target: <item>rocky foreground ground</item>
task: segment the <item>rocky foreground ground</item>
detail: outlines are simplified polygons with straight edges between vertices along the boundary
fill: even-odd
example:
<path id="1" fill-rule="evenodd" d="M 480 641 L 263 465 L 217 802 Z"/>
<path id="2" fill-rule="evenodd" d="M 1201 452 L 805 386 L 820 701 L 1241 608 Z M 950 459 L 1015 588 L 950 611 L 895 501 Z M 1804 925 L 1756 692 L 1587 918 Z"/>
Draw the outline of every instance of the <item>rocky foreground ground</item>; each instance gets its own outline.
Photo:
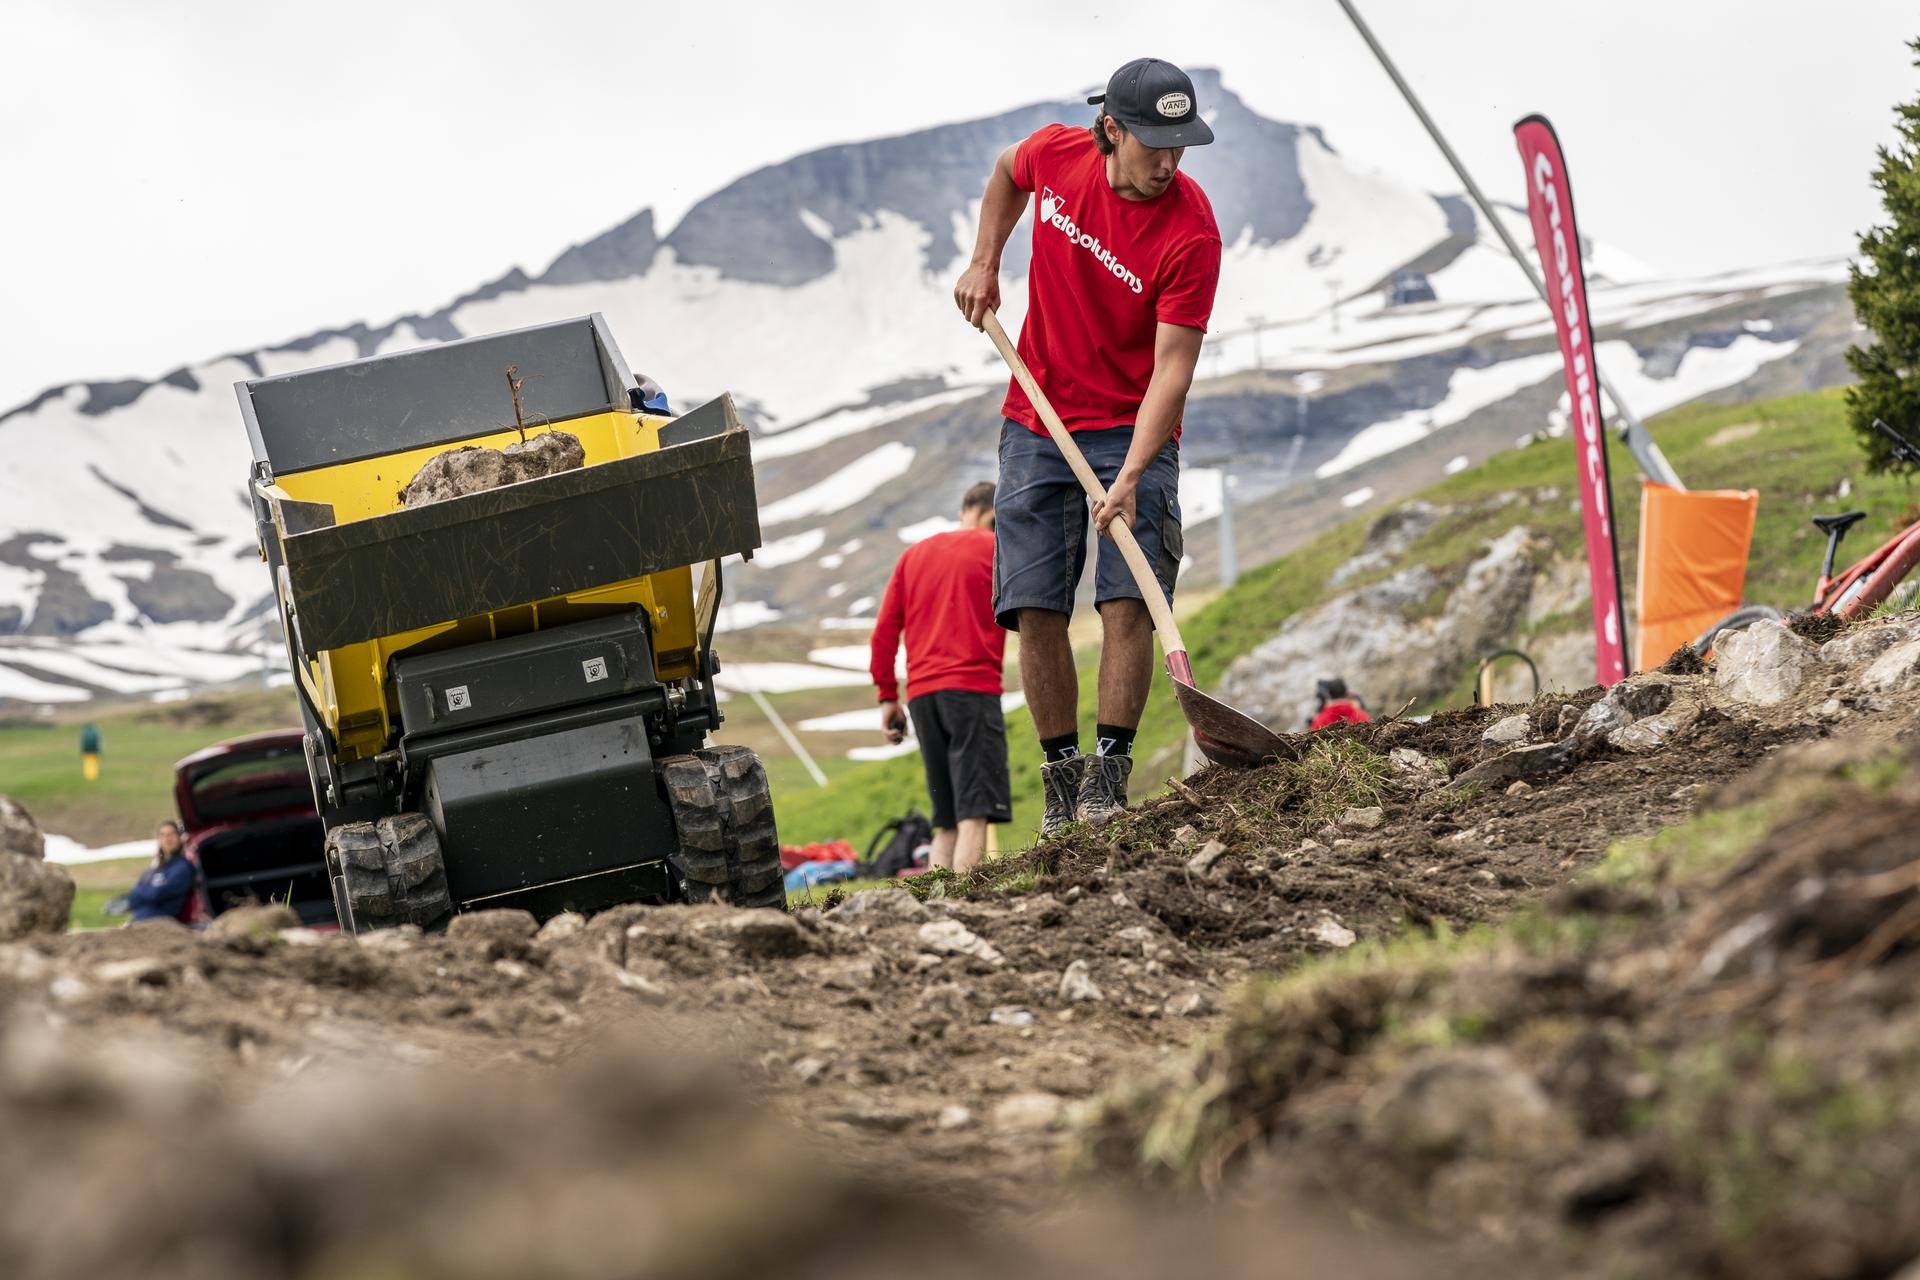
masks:
<path id="1" fill-rule="evenodd" d="M 1727 641 L 1710 669 L 1682 660 L 1609 691 L 1326 732 L 1297 763 L 1196 775 L 1102 831 L 1078 830 L 970 878 L 935 877 L 788 915 L 704 907 L 628 908 L 542 926 L 509 912 L 461 917 L 446 934 L 316 935 L 265 908 L 225 916 L 202 936 L 168 924 L 65 937 L 20 927 L 0 958 L 0 1274 L 23 1276 L 523 1276 L 981 1274 L 1425 1275 L 1507 1273 L 1888 1276 L 1920 1251 L 1920 1008 L 1910 995 L 1920 926 L 1919 799 L 1904 762 L 1920 692 L 1920 621 L 1893 619 L 1813 638 L 1771 624 Z"/>

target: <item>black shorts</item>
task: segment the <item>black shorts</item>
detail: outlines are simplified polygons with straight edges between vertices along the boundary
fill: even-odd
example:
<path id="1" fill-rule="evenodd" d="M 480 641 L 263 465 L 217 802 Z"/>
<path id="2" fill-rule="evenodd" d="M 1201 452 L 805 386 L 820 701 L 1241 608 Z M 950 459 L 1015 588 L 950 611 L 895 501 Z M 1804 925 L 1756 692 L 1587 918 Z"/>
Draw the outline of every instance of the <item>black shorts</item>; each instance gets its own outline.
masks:
<path id="1" fill-rule="evenodd" d="M 954 828 L 958 820 L 982 818 L 999 824 L 1011 821 L 1010 785 L 1005 725 L 998 695 L 958 690 L 941 690 L 915 697 L 907 705 L 923 761 L 935 828 Z"/>

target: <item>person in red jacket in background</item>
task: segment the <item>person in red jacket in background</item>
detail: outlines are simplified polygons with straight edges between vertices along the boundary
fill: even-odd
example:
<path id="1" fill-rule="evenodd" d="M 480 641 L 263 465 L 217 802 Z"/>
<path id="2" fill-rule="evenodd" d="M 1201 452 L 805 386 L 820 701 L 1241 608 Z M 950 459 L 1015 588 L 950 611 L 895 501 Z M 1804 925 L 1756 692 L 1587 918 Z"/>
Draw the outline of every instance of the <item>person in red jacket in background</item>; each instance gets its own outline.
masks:
<path id="1" fill-rule="evenodd" d="M 929 537 L 910 547 L 900 558 L 888 583 L 871 639 L 871 671 L 880 701 L 882 729 L 891 743 L 904 740 L 909 716 L 919 744 L 932 808 L 932 866 L 965 871 L 977 865 L 984 853 L 988 823 L 1012 820 L 1005 726 L 1001 703 L 1005 635 L 993 611 L 994 484 L 982 481 L 968 489 L 962 498 L 959 529 Z M 909 695 L 903 712 L 894 668 L 903 632 L 907 653 Z"/>
<path id="2" fill-rule="evenodd" d="M 1371 718 L 1358 696 L 1350 695 L 1343 678 L 1333 677 L 1319 680 L 1316 685 L 1317 713 L 1310 719 L 1309 730 L 1316 731 L 1342 722 L 1367 723 Z"/>

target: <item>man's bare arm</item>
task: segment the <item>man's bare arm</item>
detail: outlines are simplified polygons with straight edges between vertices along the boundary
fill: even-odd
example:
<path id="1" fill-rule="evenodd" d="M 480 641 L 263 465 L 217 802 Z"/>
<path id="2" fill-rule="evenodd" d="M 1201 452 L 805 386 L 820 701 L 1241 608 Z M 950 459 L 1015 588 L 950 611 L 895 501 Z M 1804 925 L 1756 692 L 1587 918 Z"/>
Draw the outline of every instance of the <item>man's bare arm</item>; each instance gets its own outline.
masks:
<path id="1" fill-rule="evenodd" d="M 1104 504 L 1097 504 L 1093 513 L 1097 528 L 1104 533 L 1110 520 L 1118 516 L 1133 528 L 1135 497 L 1138 480 L 1172 435 L 1182 416 L 1204 338 L 1204 330 L 1162 322 L 1156 328 L 1154 370 L 1136 418 L 1129 452 Z"/>
<path id="2" fill-rule="evenodd" d="M 1030 194 L 1016 186 L 1013 177 L 1015 147 L 1009 147 L 1001 153 L 988 180 L 983 198 L 978 236 L 972 258 L 956 285 L 954 296 L 960 311 L 975 328 L 982 328 L 987 309 L 997 310 L 1000 304 L 998 275 L 1004 246 L 1025 211 Z"/>

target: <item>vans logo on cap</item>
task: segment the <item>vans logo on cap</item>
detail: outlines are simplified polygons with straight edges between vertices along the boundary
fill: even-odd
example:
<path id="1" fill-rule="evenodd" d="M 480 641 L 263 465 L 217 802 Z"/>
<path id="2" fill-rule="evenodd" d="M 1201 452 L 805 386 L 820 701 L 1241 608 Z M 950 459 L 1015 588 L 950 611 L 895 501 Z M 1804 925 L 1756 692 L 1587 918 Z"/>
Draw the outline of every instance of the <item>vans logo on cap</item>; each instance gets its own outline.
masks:
<path id="1" fill-rule="evenodd" d="M 1161 96 L 1155 103 L 1156 110 L 1161 116 L 1169 118 L 1179 118 L 1189 113 L 1191 109 L 1191 99 L 1186 93 L 1175 91 Z"/>

